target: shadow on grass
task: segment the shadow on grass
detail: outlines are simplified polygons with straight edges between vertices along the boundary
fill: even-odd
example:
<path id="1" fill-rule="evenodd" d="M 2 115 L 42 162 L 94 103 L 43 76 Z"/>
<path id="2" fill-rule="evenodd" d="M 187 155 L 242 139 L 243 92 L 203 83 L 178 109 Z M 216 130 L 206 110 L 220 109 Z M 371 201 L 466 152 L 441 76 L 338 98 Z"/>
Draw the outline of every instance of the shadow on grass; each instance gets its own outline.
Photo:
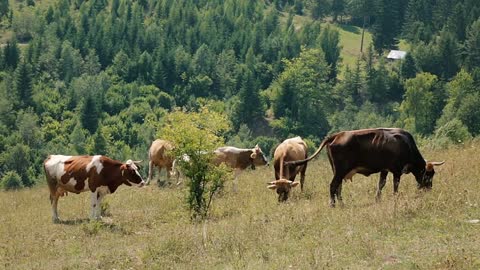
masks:
<path id="1" fill-rule="evenodd" d="M 345 31 L 350 32 L 356 34 L 360 34 L 360 30 L 359 29 L 361 28 L 355 27 L 357 26 L 343 24 L 339 24 L 338 27 Z"/>
<path id="2" fill-rule="evenodd" d="M 91 220 L 87 218 L 76 218 L 78 219 L 68 220 L 60 220 L 56 222 L 56 224 L 69 225 L 77 225 L 87 223 Z"/>

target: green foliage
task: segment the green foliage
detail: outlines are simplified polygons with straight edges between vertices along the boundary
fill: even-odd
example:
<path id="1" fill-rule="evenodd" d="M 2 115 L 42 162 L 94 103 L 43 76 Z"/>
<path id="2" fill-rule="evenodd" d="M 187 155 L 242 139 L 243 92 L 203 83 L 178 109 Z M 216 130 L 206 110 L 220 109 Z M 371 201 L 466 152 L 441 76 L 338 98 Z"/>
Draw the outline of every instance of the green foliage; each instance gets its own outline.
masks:
<path id="1" fill-rule="evenodd" d="M 176 106 L 188 111 L 197 111 L 206 103 L 232 121 L 233 129 L 224 137 L 234 144 L 250 146 L 260 134 L 268 148 L 287 137 L 299 135 L 316 142 L 334 130 L 362 127 L 398 125 L 416 129 L 410 131 L 426 135 L 432 134 L 435 121 L 441 115 L 437 128 L 458 118 L 473 136 L 480 134 L 479 119 L 474 111 L 480 102 L 477 93 L 480 80 L 465 80 L 465 91 L 455 97 L 444 93 L 443 84 L 449 82 L 462 69 L 474 78 L 478 78 L 478 35 L 480 8 L 479 1 L 332 0 L 220 1 L 130 1 L 118 0 L 30 1 L 16 2 L 0 1 L 0 20 L 4 45 L 0 50 L 0 147 L 1 157 L 10 157 L 10 151 L 23 152 L 13 146 L 17 143 L 28 148 L 25 169 L 15 169 L 22 179 L 38 179 L 39 165 L 46 154 L 93 153 L 97 151 L 119 157 L 144 156 L 158 125 L 164 122 L 164 116 Z M 416 79 L 418 72 L 428 72 L 437 76 L 432 97 L 425 95 L 426 103 L 412 101 L 412 85 L 405 84 L 406 79 Z M 358 50 L 359 29 L 356 25 L 373 32 L 376 54 L 373 49 L 360 57 Z M 401 49 L 409 52 L 403 63 L 383 61 L 384 55 L 377 53 L 395 47 L 401 38 Z M 428 107 L 429 120 L 406 105 L 413 102 Z M 353 66 L 340 70 L 342 63 L 349 62 Z M 407 87 L 411 91 L 404 96 Z"/>
<path id="2" fill-rule="evenodd" d="M 233 117 L 233 122 L 237 128 L 242 123 L 253 126 L 258 119 L 263 116 L 264 107 L 260 98 L 258 90 L 258 84 L 254 80 L 253 74 L 248 68 L 244 68 L 241 75 L 239 80 L 241 83 L 241 85 L 238 96 L 238 103 L 235 105 Z"/>
<path id="3" fill-rule="evenodd" d="M 323 137 L 329 129 L 328 123 L 325 116 L 332 110 L 331 97 L 331 86 L 327 83 L 329 70 L 323 54 L 319 49 L 304 49 L 299 56 L 291 61 L 285 60 L 285 69 L 274 84 L 271 89 L 274 95 L 272 102 L 273 111 L 276 118 L 272 123 L 274 127 L 281 135 L 281 137 L 285 137 L 289 134 L 297 134 L 306 137 L 310 135 Z"/>
<path id="4" fill-rule="evenodd" d="M 31 187 L 34 183 L 32 173 L 35 171 L 29 168 L 33 165 L 33 154 L 29 146 L 20 143 L 13 146 L 7 147 L 5 151 L 0 155 L 0 167 L 4 171 L 14 171 L 20 176 L 22 185 L 26 187 Z M 37 169 L 39 171 L 40 164 L 39 162 Z"/>
<path id="5" fill-rule="evenodd" d="M 480 134 L 480 127 L 479 125 L 480 117 L 477 111 L 480 104 L 480 95 L 475 87 L 475 83 L 471 75 L 464 70 L 461 70 L 447 86 L 448 99 L 443 111 L 442 117 L 438 121 L 438 126 L 444 125 L 448 122 L 454 119 L 458 119 L 467 127 L 469 132 L 474 135 Z"/>
<path id="6" fill-rule="evenodd" d="M 466 57 L 465 61 L 466 67 L 471 70 L 479 66 L 480 60 L 480 19 L 478 19 L 470 26 L 469 26 L 467 34 L 467 39 L 465 43 L 465 51 Z"/>
<path id="7" fill-rule="evenodd" d="M 93 97 L 89 94 L 83 101 L 80 106 L 79 115 L 81 123 L 82 123 L 82 127 L 89 131 L 92 135 L 97 129 L 99 120 L 99 115 L 98 106 L 95 101 Z"/>
<path id="8" fill-rule="evenodd" d="M 185 112 L 177 110 L 166 115 L 165 123 L 159 132 L 157 137 L 172 141 L 176 147 L 174 152 L 177 157 L 188 155 L 189 161 L 182 158 L 178 159 L 182 173 L 188 178 L 188 189 L 187 202 L 192 214 L 192 219 L 205 219 L 208 215 L 208 211 L 214 196 L 223 186 L 224 181 L 227 176 L 227 169 L 223 166 L 217 166 L 212 163 L 213 154 L 213 150 L 223 144 L 222 134 L 230 129 L 226 116 L 211 110 L 207 107 L 203 107 L 197 112 Z"/>
<path id="9" fill-rule="evenodd" d="M 437 78 L 434 74 L 422 73 L 413 78 L 406 81 L 405 84 L 406 89 L 405 98 L 400 107 L 400 111 L 402 115 L 401 118 L 406 129 L 414 131 L 424 135 L 428 135 L 432 133 L 434 129 L 435 123 L 438 117 L 439 102 L 442 102 L 437 97 L 442 96 L 442 89 L 438 89 Z"/>
<path id="10" fill-rule="evenodd" d="M 16 101 L 18 108 L 25 108 L 33 105 L 32 96 L 32 75 L 30 67 L 28 63 L 22 60 L 18 66 L 15 72 L 15 81 L 14 85 L 15 89 Z"/>
<path id="11" fill-rule="evenodd" d="M 1 18 L 6 15 L 8 14 L 9 10 L 9 1 L 7 0 L 1 0 L 0 3 L 0 18 Z"/>
<path id="12" fill-rule="evenodd" d="M 328 65 L 330 70 L 329 77 L 329 81 L 336 81 L 338 71 L 339 63 L 341 60 L 340 56 L 340 52 L 342 48 L 339 44 L 340 40 L 339 33 L 338 31 L 333 29 L 329 25 L 325 28 L 323 28 L 319 38 L 319 46 L 325 54 L 325 59 Z"/>
<path id="13" fill-rule="evenodd" d="M 446 123 L 435 130 L 434 141 L 444 145 L 450 143 L 457 144 L 461 144 L 466 142 L 472 138 L 472 136 L 469 132 L 466 126 L 459 120 L 455 118 Z"/>
<path id="14" fill-rule="evenodd" d="M 2 177 L 0 181 L 0 188 L 4 190 L 14 190 L 22 188 L 23 186 L 21 179 L 21 177 L 14 171 L 7 171 Z"/>

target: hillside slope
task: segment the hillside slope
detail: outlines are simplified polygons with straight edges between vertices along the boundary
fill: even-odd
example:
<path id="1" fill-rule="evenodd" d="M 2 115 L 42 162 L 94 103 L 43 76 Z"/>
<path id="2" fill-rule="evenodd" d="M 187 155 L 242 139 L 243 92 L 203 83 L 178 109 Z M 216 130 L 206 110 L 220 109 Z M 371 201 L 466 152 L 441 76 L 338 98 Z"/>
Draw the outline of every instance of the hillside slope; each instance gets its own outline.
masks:
<path id="1" fill-rule="evenodd" d="M 480 161 L 477 142 L 464 148 L 436 151 L 422 151 L 427 159 L 446 160 L 446 164 L 438 169 L 431 192 L 417 192 L 413 176 L 409 175 L 402 178 L 399 197 L 393 197 L 390 176 L 385 188 L 382 201 L 376 204 L 374 198 L 378 174 L 368 178 L 359 176 L 344 185 L 345 207 L 329 208 L 327 188 L 332 174 L 325 157 L 311 163 L 307 171 L 306 190 L 302 195 L 297 188 L 290 202 L 283 204 L 277 203 L 275 194 L 266 188 L 266 182 L 273 178 L 273 168 L 266 167 L 245 173 L 240 178 L 239 194 L 232 194 L 230 184 L 221 196 L 214 201 L 212 217 L 206 224 L 191 224 L 183 202 L 186 187 L 162 188 L 153 185 L 140 189 L 121 187 L 117 193 L 107 196 L 109 214 L 102 223 L 87 221 L 90 195 L 70 195 L 60 200 L 59 211 L 63 224 L 52 224 L 47 187 L 41 186 L 16 192 L 0 192 L 0 265 L 6 269 L 85 269 L 89 268 L 110 269 L 291 269 L 407 269 L 478 269 L 480 265 L 480 240 L 478 236 L 479 224 L 470 224 L 468 220 L 480 219 L 480 176 L 476 166 Z"/>

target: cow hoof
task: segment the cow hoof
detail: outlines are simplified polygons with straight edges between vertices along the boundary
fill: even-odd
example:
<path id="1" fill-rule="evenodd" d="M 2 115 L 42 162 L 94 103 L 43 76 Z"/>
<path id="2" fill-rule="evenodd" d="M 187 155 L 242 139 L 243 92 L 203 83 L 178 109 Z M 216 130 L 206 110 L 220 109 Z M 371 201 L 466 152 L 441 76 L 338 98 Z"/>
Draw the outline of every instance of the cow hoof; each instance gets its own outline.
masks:
<path id="1" fill-rule="evenodd" d="M 53 218 L 52 220 L 54 224 L 59 224 L 60 223 L 60 219 L 58 218 Z"/>

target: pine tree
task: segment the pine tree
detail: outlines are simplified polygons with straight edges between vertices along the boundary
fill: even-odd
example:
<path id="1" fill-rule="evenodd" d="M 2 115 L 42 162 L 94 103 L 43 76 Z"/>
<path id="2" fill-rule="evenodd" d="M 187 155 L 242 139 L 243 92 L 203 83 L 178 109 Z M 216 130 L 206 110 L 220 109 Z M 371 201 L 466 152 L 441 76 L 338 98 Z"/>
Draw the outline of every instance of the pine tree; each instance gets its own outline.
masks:
<path id="1" fill-rule="evenodd" d="M 406 80 L 407 79 L 413 78 L 416 76 L 417 70 L 417 69 L 415 65 L 415 61 L 413 57 L 410 53 L 407 53 L 407 54 L 403 60 L 402 59 L 401 68 L 401 75 L 402 79 Z"/>
<path id="2" fill-rule="evenodd" d="M 1 18 L 9 13 L 9 1 L 7 0 L 0 0 L 0 18 Z"/>
<path id="3" fill-rule="evenodd" d="M 327 63 L 330 67 L 329 81 L 335 82 L 338 71 L 338 64 L 341 60 L 340 56 L 341 48 L 340 44 L 339 32 L 327 26 L 327 27 L 323 29 L 319 38 L 320 47 L 321 47 L 325 55 L 325 60 L 326 58 Z"/>
<path id="4" fill-rule="evenodd" d="M 104 133 L 103 133 L 101 128 L 98 128 L 95 133 L 92 137 L 93 143 L 92 147 L 91 152 L 90 154 L 95 155 L 106 155 L 107 153 L 107 147 L 108 145 L 107 140 Z"/>
<path id="5" fill-rule="evenodd" d="M 254 77 L 252 72 L 248 68 L 244 68 L 241 76 L 239 80 L 241 83 L 241 87 L 238 94 L 239 102 L 236 108 L 235 112 L 236 118 L 234 122 L 239 126 L 240 124 L 244 123 L 251 127 L 263 114 L 263 107 L 258 90 L 257 84 Z"/>
<path id="6" fill-rule="evenodd" d="M 26 61 L 21 61 L 15 72 L 15 78 L 14 85 L 15 95 L 16 95 L 19 108 L 25 108 L 29 106 L 33 106 L 32 89 L 32 74 L 31 69 L 29 65 Z"/>
<path id="7" fill-rule="evenodd" d="M 70 141 L 71 147 L 77 155 L 82 155 L 86 154 L 86 143 L 85 145 L 86 137 L 86 131 L 82 127 L 81 123 L 79 122 L 78 121 L 69 137 Z"/>
<path id="8" fill-rule="evenodd" d="M 91 95 L 87 95 L 83 100 L 80 107 L 80 120 L 82 124 L 83 128 L 87 129 L 90 133 L 91 134 L 92 134 L 97 130 L 99 118 L 99 114 L 98 109 L 93 97 Z"/>
<path id="9" fill-rule="evenodd" d="M 11 41 L 8 41 L 3 50 L 3 56 L 5 67 L 8 69 L 16 69 L 18 64 L 20 60 L 20 50 L 15 40 Z"/>
<path id="10" fill-rule="evenodd" d="M 480 19 L 476 20 L 468 29 L 467 38 L 465 42 L 465 52 L 466 56 L 465 61 L 465 65 L 471 70 L 480 66 Z"/>

